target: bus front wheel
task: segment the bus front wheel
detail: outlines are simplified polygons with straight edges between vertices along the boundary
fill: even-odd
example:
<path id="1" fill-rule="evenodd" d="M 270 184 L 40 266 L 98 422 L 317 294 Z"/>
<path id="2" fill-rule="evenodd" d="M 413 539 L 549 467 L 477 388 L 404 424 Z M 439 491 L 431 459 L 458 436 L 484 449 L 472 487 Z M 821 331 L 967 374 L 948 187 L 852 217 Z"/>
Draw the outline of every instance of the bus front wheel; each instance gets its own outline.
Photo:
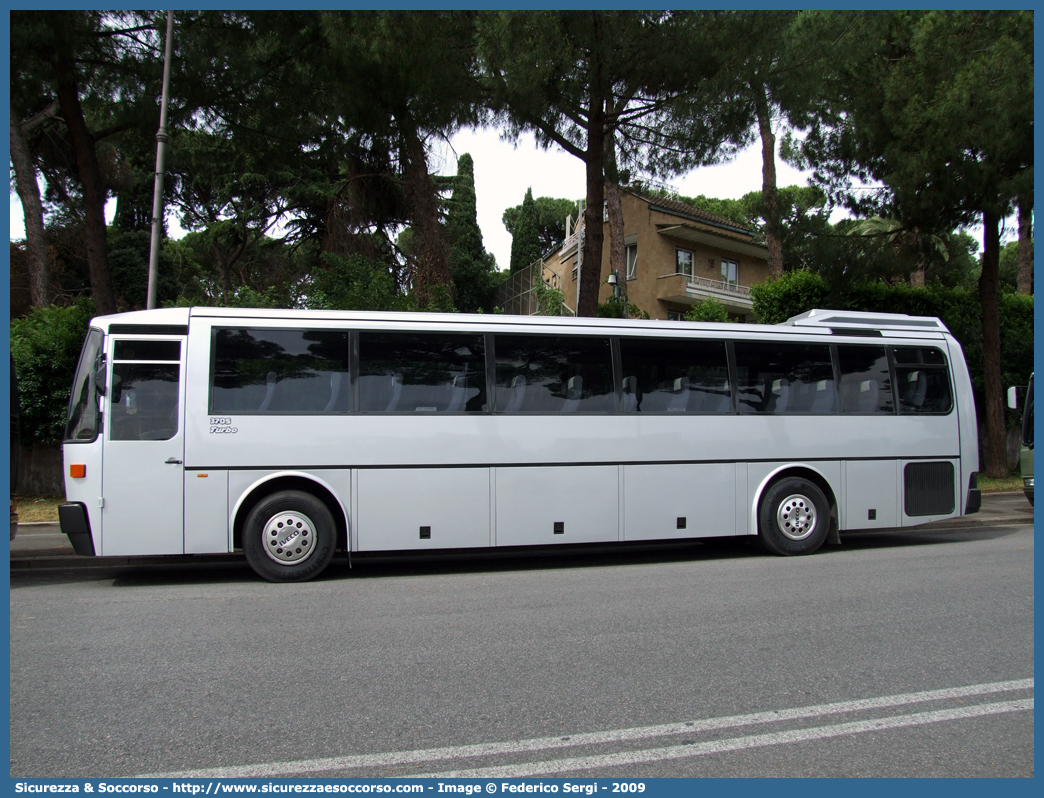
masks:
<path id="1" fill-rule="evenodd" d="M 286 490 L 264 497 L 249 511 L 243 531 L 243 546 L 247 561 L 258 574 L 268 581 L 283 582 L 305 581 L 316 576 L 326 568 L 333 556 L 336 543 L 336 526 L 330 511 L 322 501 L 308 493 Z"/>
<path id="2" fill-rule="evenodd" d="M 759 505 L 759 540 L 768 551 L 780 555 L 795 555 L 810 554 L 817 550 L 825 540 L 831 522 L 829 504 L 821 489 L 809 480 L 790 476 L 773 483 L 766 490 Z"/>

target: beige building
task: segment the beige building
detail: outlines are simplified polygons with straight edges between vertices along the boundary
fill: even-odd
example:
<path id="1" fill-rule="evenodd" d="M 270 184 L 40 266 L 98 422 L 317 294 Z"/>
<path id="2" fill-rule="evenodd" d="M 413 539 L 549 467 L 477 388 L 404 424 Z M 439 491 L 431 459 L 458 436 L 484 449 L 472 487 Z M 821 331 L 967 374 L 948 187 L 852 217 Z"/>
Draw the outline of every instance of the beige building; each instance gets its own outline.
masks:
<path id="1" fill-rule="evenodd" d="M 754 241 L 753 232 L 731 221 L 675 200 L 621 191 L 626 262 L 625 274 L 619 275 L 629 301 L 648 313 L 652 319 L 678 319 L 695 304 L 711 297 L 721 302 L 733 318 L 752 321 L 751 286 L 766 280 L 769 275 L 767 247 Z M 544 258 L 543 278 L 546 285 L 564 290 L 564 305 L 575 312 L 577 296 L 577 265 L 580 231 L 573 230 L 558 250 Z M 614 292 L 609 282 L 609 225 L 603 221 L 604 241 L 600 276 L 599 302 L 605 302 Z"/>

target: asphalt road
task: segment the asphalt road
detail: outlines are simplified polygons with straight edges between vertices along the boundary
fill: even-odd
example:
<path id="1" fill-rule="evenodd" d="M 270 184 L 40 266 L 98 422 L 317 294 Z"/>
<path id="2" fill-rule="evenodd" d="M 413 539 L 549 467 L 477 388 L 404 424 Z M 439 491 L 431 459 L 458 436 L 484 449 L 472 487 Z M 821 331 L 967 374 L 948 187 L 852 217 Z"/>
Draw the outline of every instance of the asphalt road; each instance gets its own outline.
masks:
<path id="1" fill-rule="evenodd" d="M 262 584 L 245 565 L 226 563 L 11 571 L 11 776 L 22 777 L 163 775 L 404 776 L 425 774 L 591 776 L 1033 776 L 1033 527 L 1027 524 L 846 536 L 844 544 L 804 558 L 774 559 L 736 541 L 560 556 L 346 563 L 340 560 L 318 581 L 296 585 Z"/>

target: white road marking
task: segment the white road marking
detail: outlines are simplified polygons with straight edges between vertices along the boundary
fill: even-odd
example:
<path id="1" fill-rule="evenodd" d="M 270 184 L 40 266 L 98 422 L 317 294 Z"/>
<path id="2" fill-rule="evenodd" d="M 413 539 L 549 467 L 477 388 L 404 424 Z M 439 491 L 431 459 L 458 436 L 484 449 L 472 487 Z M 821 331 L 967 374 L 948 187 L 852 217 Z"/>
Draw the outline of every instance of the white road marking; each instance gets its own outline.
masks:
<path id="1" fill-rule="evenodd" d="M 571 772 L 622 765 L 632 765 L 813 740 L 1012 712 L 1033 710 L 1033 698 L 926 712 L 832 725 L 668 747 L 624 752 L 599 756 L 581 757 L 468 770 L 410 775 L 409 778 L 508 778 Z"/>
<path id="2" fill-rule="evenodd" d="M 964 698 L 1034 688 L 1034 680 L 1030 678 L 856 700 L 661 725 L 559 736 L 408 751 L 335 757 L 141 775 L 137 778 L 207 778 L 274 777 L 380 766 L 397 765 L 509 754 L 647 739 L 658 737 L 718 730 L 749 725 L 813 718 L 836 714 L 890 708 L 925 702 Z M 742 739 L 762 739 L 789 734 L 801 734 L 812 730 L 798 730 Z M 687 751 L 686 756 L 696 755 L 696 748 L 687 745 L 678 747 Z M 637 751 L 610 756 L 636 756 L 646 752 Z M 870 724 L 890 720 L 886 718 L 861 722 Z M 971 706 L 956 711 L 975 710 Z M 852 725 L 842 724 L 832 729 Z M 703 746 L 716 743 L 699 743 Z"/>

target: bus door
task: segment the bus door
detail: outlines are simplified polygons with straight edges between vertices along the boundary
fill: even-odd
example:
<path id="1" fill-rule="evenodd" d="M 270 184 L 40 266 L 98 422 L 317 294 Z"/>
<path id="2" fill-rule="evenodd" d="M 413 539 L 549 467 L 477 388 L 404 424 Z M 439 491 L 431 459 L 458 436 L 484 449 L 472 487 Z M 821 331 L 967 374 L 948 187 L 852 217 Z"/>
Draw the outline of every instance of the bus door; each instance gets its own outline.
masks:
<path id="1" fill-rule="evenodd" d="M 184 369 L 186 338 L 182 336 L 110 335 L 106 350 L 111 366 L 105 403 L 102 493 L 102 556 L 183 553 Z"/>

